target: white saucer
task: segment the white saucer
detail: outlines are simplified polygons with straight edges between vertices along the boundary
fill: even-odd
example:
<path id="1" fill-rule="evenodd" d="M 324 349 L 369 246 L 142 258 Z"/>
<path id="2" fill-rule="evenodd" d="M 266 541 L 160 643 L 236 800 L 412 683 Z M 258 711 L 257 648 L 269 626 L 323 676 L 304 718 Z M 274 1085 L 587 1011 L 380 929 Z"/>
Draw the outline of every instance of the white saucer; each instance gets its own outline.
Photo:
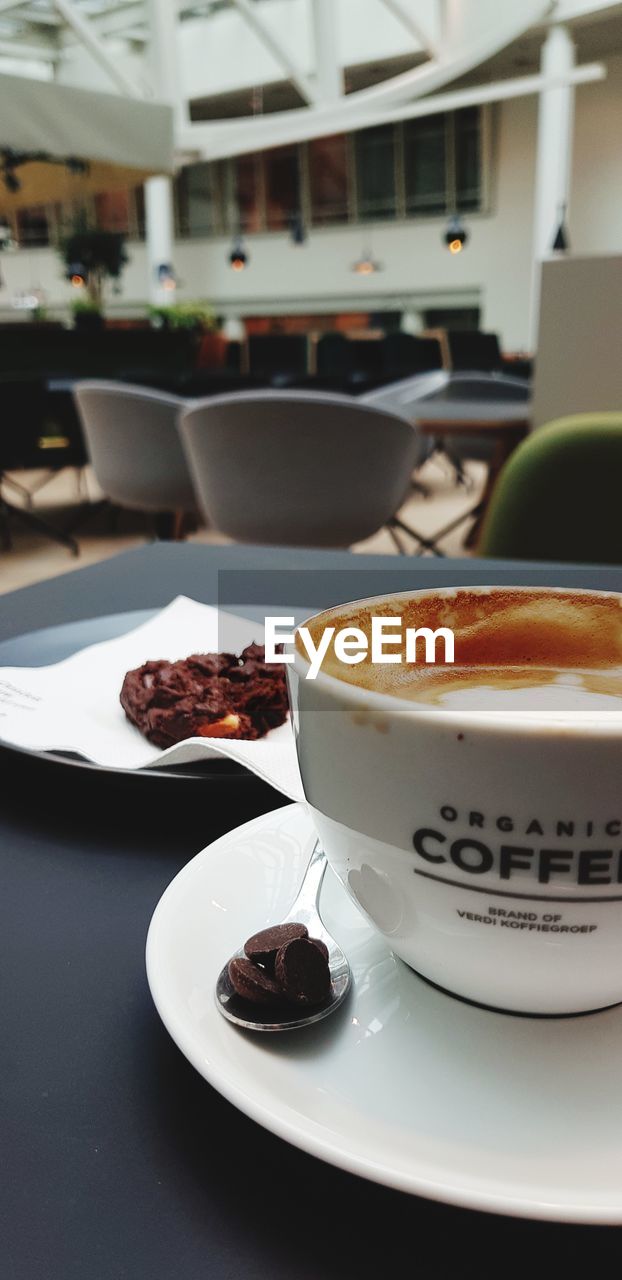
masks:
<path id="1" fill-rule="evenodd" d="M 579 1018 L 549 1020 L 514 1017 L 466 1005 L 432 988 L 389 953 L 329 871 L 323 891 L 322 908 L 326 924 L 349 956 L 355 978 L 354 994 L 334 1016 L 312 1028 L 276 1036 L 240 1032 L 218 1013 L 212 988 L 222 965 L 245 937 L 282 917 L 290 906 L 312 847 L 313 832 L 304 807 L 293 805 L 263 816 L 223 836 L 189 863 L 168 887 L 154 914 L 147 943 L 148 980 L 159 1014 L 179 1048 L 211 1085 L 249 1116 L 291 1143 L 346 1170 L 398 1189 L 471 1208 L 519 1216 L 590 1223 L 622 1223 L 622 1007 Z"/>

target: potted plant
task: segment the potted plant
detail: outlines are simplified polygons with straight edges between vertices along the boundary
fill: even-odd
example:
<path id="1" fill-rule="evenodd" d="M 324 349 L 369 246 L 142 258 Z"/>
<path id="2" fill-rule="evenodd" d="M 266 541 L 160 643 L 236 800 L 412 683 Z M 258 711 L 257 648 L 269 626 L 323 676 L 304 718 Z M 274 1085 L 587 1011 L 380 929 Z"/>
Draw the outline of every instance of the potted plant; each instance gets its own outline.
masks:
<path id="1" fill-rule="evenodd" d="M 101 318 L 103 307 L 103 291 L 106 278 L 118 279 L 128 261 L 124 234 L 89 227 L 82 219 L 61 242 L 59 248 L 64 265 L 66 278 L 85 291 L 84 304 L 73 309 L 84 318 L 87 312 L 92 320 L 96 310 Z"/>
<path id="2" fill-rule="evenodd" d="M 92 331 L 102 329 L 104 325 L 104 318 L 102 308 L 99 304 L 87 296 L 75 298 L 71 304 L 71 309 L 75 328 Z"/>
<path id="3" fill-rule="evenodd" d="M 167 305 L 150 307 L 148 313 L 152 324 L 156 327 L 174 329 L 194 330 L 204 332 L 213 331 L 217 325 L 217 317 L 215 311 L 209 304 L 198 301 L 188 301 Z"/>

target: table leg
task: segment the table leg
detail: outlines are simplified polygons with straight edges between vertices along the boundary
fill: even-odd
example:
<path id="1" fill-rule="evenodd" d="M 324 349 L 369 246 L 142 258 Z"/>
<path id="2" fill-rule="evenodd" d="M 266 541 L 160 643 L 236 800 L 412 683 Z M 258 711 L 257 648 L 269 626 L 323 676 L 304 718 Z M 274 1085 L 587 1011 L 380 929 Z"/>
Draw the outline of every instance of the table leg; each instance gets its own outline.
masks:
<path id="1" fill-rule="evenodd" d="M 501 471 L 511 455 L 525 437 L 526 432 L 523 428 L 514 432 L 507 432 L 497 437 L 493 454 L 490 463 L 483 493 L 478 504 L 471 513 L 474 517 L 473 523 L 466 534 L 463 543 L 466 548 L 471 549 L 476 547 L 480 536 L 485 516 L 496 484 Z"/>

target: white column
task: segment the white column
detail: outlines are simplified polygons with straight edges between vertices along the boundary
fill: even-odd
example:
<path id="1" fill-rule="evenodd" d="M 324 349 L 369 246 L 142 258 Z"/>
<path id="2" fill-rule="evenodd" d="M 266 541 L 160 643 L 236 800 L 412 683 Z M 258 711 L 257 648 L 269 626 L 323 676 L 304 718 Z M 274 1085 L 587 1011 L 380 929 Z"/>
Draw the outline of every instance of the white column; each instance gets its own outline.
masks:
<path id="1" fill-rule="evenodd" d="M 187 123 L 187 104 L 182 97 L 178 55 L 178 6 L 169 0 L 148 0 L 149 38 L 148 55 L 154 99 L 168 103 L 173 107 L 177 131 Z M 158 267 L 164 264 L 173 265 L 174 241 L 173 190 L 171 177 L 159 176 L 148 180 L 145 185 L 145 212 L 147 255 L 149 272 L 148 291 L 150 301 L 155 305 L 169 305 L 174 297 L 170 290 L 163 289 L 158 279 Z"/>
<path id="2" fill-rule="evenodd" d="M 313 30 L 314 34 L 316 82 L 321 102 L 331 102 L 341 97 L 344 91 L 344 82 L 338 47 L 338 17 L 336 0 L 312 0 Z"/>
<path id="3" fill-rule="evenodd" d="M 567 85 L 544 90 L 540 93 L 538 125 L 534 211 L 532 303 L 531 310 L 531 348 L 536 350 L 539 316 L 541 267 L 542 261 L 550 256 L 562 207 L 568 203 L 571 171 L 574 116 L 574 85 Z M 560 25 L 551 28 L 543 46 L 541 58 L 541 71 L 546 77 L 559 79 L 572 72 L 575 65 L 575 48 L 568 28 Z"/>
<path id="4" fill-rule="evenodd" d="M 173 265 L 174 229 L 172 180 L 164 175 L 150 178 L 145 184 L 145 211 L 147 256 L 149 276 L 148 291 L 150 302 L 154 305 L 170 305 L 174 297 L 169 290 L 164 289 L 158 279 L 158 268 L 164 264 Z"/>
<path id="5" fill-rule="evenodd" d="M 188 105 L 183 93 L 180 74 L 178 42 L 179 32 L 178 6 L 170 0 L 148 0 L 148 18 L 149 26 L 148 49 L 148 59 L 154 98 L 159 101 L 169 103 L 175 111 L 176 125 L 179 128 L 188 124 L 189 120 Z"/>

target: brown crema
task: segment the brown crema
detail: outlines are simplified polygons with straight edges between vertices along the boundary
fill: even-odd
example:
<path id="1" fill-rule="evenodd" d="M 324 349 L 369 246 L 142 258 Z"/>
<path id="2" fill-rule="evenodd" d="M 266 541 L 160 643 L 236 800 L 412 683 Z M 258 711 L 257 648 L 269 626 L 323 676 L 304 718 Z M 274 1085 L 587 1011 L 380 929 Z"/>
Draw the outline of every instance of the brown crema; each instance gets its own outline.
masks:
<path id="1" fill-rule="evenodd" d="M 622 595 L 543 589 L 496 588 L 473 590 L 465 587 L 454 592 L 385 597 L 363 604 L 348 605 L 317 615 L 308 626 L 316 647 L 325 629 L 355 629 L 365 635 L 368 647 L 364 659 L 351 666 L 337 659 L 332 640 L 322 664 L 322 672 L 371 691 L 411 700 L 450 705 L 456 691 L 471 691 L 475 700 L 480 692 L 525 690 L 534 693 L 554 684 L 556 695 L 566 689 L 571 697 L 580 689 L 583 695 L 622 699 Z M 445 645 L 441 637 L 436 640 L 436 663 L 427 662 L 424 638 L 417 638 L 417 662 L 406 662 L 406 630 L 423 628 L 452 630 L 455 641 L 454 663 L 445 663 Z M 400 662 L 382 663 L 372 661 L 372 617 L 396 619 L 395 631 L 401 630 L 401 644 L 386 645 L 386 653 L 399 655 Z M 299 636 L 296 648 L 304 652 Z"/>

